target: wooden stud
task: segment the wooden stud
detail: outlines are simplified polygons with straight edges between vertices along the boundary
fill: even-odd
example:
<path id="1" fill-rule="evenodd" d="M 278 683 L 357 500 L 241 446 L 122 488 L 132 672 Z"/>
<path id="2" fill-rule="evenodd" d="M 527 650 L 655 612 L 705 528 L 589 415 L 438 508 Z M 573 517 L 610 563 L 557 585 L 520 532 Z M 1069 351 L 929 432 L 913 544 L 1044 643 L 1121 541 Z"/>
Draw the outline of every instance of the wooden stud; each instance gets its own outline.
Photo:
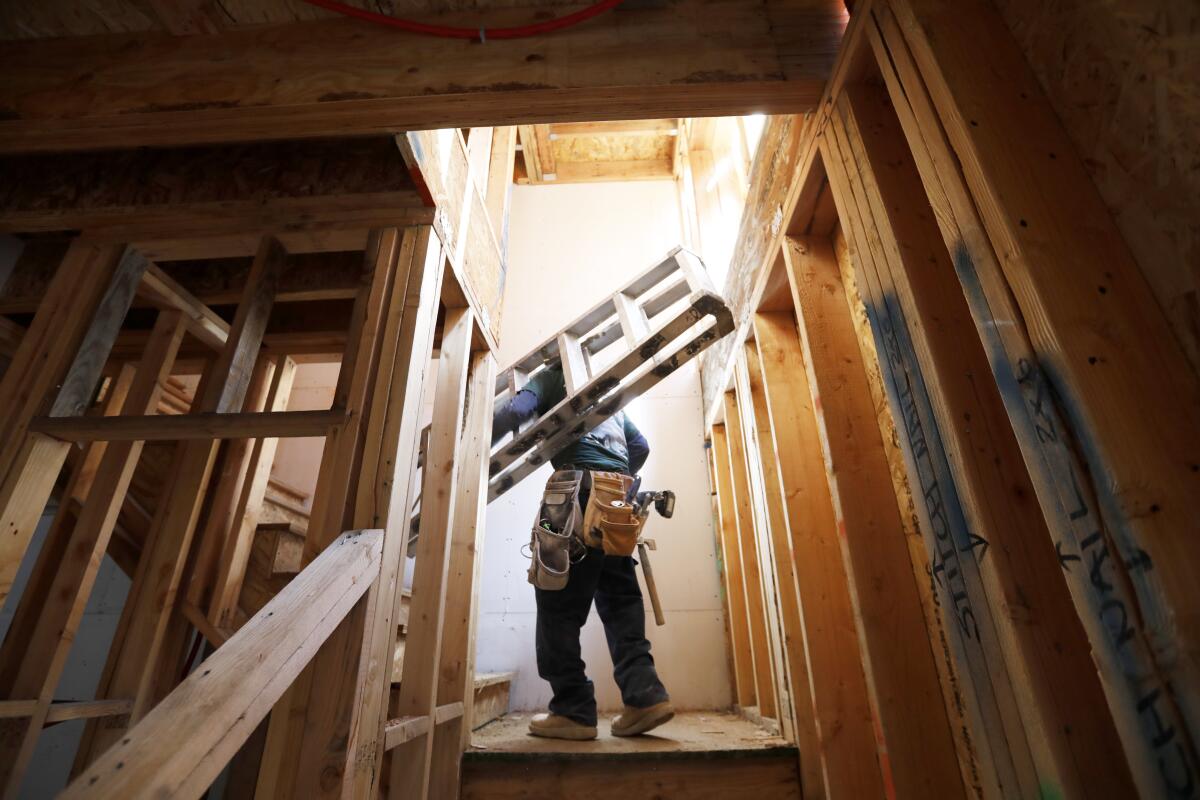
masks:
<path id="1" fill-rule="evenodd" d="M 201 302 L 172 278 L 156 265 L 150 264 L 146 270 L 139 288 L 139 293 L 161 307 L 175 309 L 185 314 L 189 322 L 189 329 L 204 343 L 217 350 L 224 346 L 228 338 L 230 326 L 209 307 Z"/>
<path id="2" fill-rule="evenodd" d="M 506 260 L 507 254 L 508 228 L 508 213 L 513 182 L 517 137 L 517 128 L 513 126 L 501 126 L 494 128 L 484 201 L 491 227 L 499 241 L 501 258 Z"/>
<path id="3" fill-rule="evenodd" d="M 212 599 L 208 618 L 218 627 L 231 628 L 253 540 L 257 530 L 260 512 L 265 497 L 278 442 L 276 438 L 265 437 L 254 440 L 247 462 L 247 479 L 242 482 L 240 496 L 235 507 L 231 535 L 226 539 L 211 595 Z M 296 371 L 296 363 L 285 356 L 275 369 L 269 391 L 265 400 L 265 407 L 268 413 L 279 413 L 286 410 Z"/>
<path id="4" fill-rule="evenodd" d="M 20 666 L 8 694 L 13 697 L 35 697 L 38 703 L 29 720 L 20 724 L 23 729 L 6 731 L 0 739 L 6 752 L 0 762 L 8 766 L 4 776 L 7 795 L 16 796 L 44 724 L 48 722 L 54 696 L 117 518 L 142 449 L 141 441 L 110 445 L 105 449 L 60 560 L 53 567 L 53 577 L 44 594 L 27 591 L 20 600 L 20 615 L 36 616 L 37 622 L 26 641 L 6 640 L 5 647 L 22 646 Z M 155 408 L 184 333 L 184 320 L 178 311 L 161 312 L 149 344 L 121 406 L 121 413 L 144 413 Z"/>
<path id="5" fill-rule="evenodd" d="M 178 665 L 174 659 L 176 648 L 183 649 L 184 635 L 173 636 L 168 629 L 177 610 L 175 601 L 216 453 L 216 441 L 192 441 L 179 449 L 163 496 L 170 499 L 160 506 L 128 598 L 98 692 L 100 697 L 134 696 L 134 709 L 129 720 L 136 723 L 178 680 Z M 197 411 L 222 413 L 241 407 L 273 301 L 274 291 L 286 255 L 279 243 L 267 236 L 263 241 L 224 349 L 203 380 L 195 406 Z M 122 725 L 99 726 L 92 722 L 86 730 L 76 758 L 77 766 L 86 765 L 121 735 Z"/>
<path id="6" fill-rule="evenodd" d="M 820 744 L 813 704 L 805 643 L 805 632 L 797 584 L 797 579 L 774 435 L 763 377 L 762 355 L 757 346 L 747 343 L 746 380 L 753 404 L 758 446 L 762 471 L 770 540 L 777 581 L 784 635 L 782 644 L 789 677 L 789 696 L 794 721 L 795 739 L 799 753 L 799 766 L 801 785 L 805 798 L 824 798 L 824 783 L 821 770 Z"/>
<path id="7" fill-rule="evenodd" d="M 678 132 L 679 121 L 676 117 L 671 119 L 654 119 L 619 121 L 576 122 L 572 123 L 554 123 L 549 126 L 551 133 L 558 137 L 593 137 L 654 136 L 673 135 Z"/>
<path id="8" fill-rule="evenodd" d="M 910 0 L 895 4 L 894 13 L 956 154 L 994 249 L 1005 256 L 998 264 L 1004 276 L 981 274 L 990 264 L 974 265 L 983 290 L 990 299 L 993 285 L 1003 279 L 1016 300 L 1041 366 L 1050 375 L 1069 424 L 1093 475 L 1103 517 L 1118 535 L 1146 551 L 1167 607 L 1144 609 L 1153 618 L 1174 618 L 1162 635 L 1178 637 L 1179 657 L 1187 661 L 1187 681 L 1174 684 L 1195 732 L 1200 723 L 1200 537 L 1177 535 L 1194 524 L 1193 500 L 1200 491 L 1196 454 L 1200 449 L 1200 381 L 1189 365 L 1161 310 L 1064 129 L 1011 35 L 988 36 L 982 48 L 971 31 L 1005 31 L 1003 20 L 992 5 L 978 1 L 950 9 L 946 3 Z M 1015 362 L 1004 366 L 1014 379 L 1031 382 Z M 932 27 L 952 26 L 953 36 L 930 37 Z M 1012 77 L 1001 84 L 989 78 L 999 73 Z M 961 261 L 970 254 L 959 249 L 954 257 Z M 956 263 L 962 275 L 968 265 Z"/>
<path id="9" fill-rule="evenodd" d="M 795 722 L 790 694 L 792 685 L 788 670 L 789 663 L 785 652 L 778 569 L 774 562 L 774 551 L 771 545 L 771 512 L 767 496 L 763 466 L 764 452 L 758 440 L 757 422 L 749 378 L 748 356 L 757 357 L 754 345 L 747 342 L 735 373 L 735 383 L 746 475 L 753 521 L 754 547 L 761 576 L 759 590 L 762 600 L 768 647 L 765 654 L 772 676 L 776 702 L 776 718 L 783 738 L 795 742 Z M 760 707 L 762 717 L 770 715 Z"/>
<path id="10" fill-rule="evenodd" d="M 144 720 L 73 781 L 62 796 L 68 798 L 127 797 L 143 794 L 197 798 L 203 794 L 291 683 L 374 580 L 380 562 L 382 531 L 347 531 L 196 671 L 146 716 Z M 188 732 L 190 746 L 180 747 L 180 731 Z"/>
<path id="11" fill-rule="evenodd" d="M 538 162 L 537 172 L 541 181 L 555 181 L 557 177 L 557 166 L 549 125 L 543 124 L 533 125 L 533 134 L 536 141 L 536 155 Z"/>
<path id="12" fill-rule="evenodd" d="M 395 275 L 384 298 L 364 293 L 358 353 L 374 352 L 372 359 L 357 358 L 347 363 L 341 376 L 350 404 L 368 410 L 360 427 L 358 456 L 342 455 L 344 466 L 336 466 L 339 449 L 349 446 L 341 433 L 337 442 L 329 442 L 316 496 L 330 498 L 336 483 L 357 482 L 349 496 L 351 520 L 371 520 L 371 525 L 384 526 L 384 556 L 379 581 L 323 648 L 312 666 L 273 715 L 259 783 L 260 796 L 290 796 L 293 785 L 315 785 L 324 793 L 370 794 L 378 783 L 382 760 L 390 659 L 396 643 L 395 605 L 408 536 L 408 490 L 415 465 L 419 405 L 432 346 L 438 298 L 441 293 L 444 257 L 430 228 L 405 230 L 397 248 L 386 233 L 379 236 L 380 248 L 373 256 L 374 285 L 382 283 L 389 272 Z M 331 513 L 339 508 L 323 499 Z"/>
<path id="13" fill-rule="evenodd" d="M 395 712 L 401 716 L 430 715 L 434 712 L 445 609 L 446 582 L 451 548 L 451 528 L 454 520 L 462 448 L 459 434 L 463 419 L 473 319 L 469 309 L 447 309 L 435 395 L 434 417 L 422 485 L 422 511 L 416 557 L 420 566 L 414 577 L 406 653 Z M 433 738 L 427 733 L 392 751 L 390 794 L 397 797 L 427 797 Z"/>
<path id="14" fill-rule="evenodd" d="M 734 392 L 727 392 L 725 396 L 725 423 L 729 441 L 733 495 L 733 509 L 738 521 L 738 542 L 743 578 L 743 585 L 750 632 L 750 648 L 754 672 L 758 711 L 764 717 L 779 718 L 772 668 L 770 646 L 766 630 L 767 623 L 762 590 L 763 578 L 755 541 L 756 537 L 755 522 L 752 514 L 745 448 L 738 404 Z"/>
<path id="15" fill-rule="evenodd" d="M 1194 748 L 1178 746 L 1188 738 L 1163 735 L 1187 727 L 1180 704 L 1193 680 L 1182 673 L 1191 667 L 1185 659 L 1160 660 L 1154 643 L 1160 636 L 1148 629 L 1163 617 L 1151 607 L 1161 595 L 1149 584 L 1151 563 L 1140 544 L 1130 540 L 1102 509 L 1100 481 L 1092 481 L 1058 395 L 1051 386 L 1015 298 L 1011 292 L 970 188 L 905 38 L 891 12 L 879 14 L 871 31 L 871 42 L 947 248 L 951 250 L 969 304 L 1045 516 L 1064 561 L 1067 584 L 1086 631 L 1137 784 L 1145 795 L 1160 794 L 1200 774 L 1200 763 Z M 1036 114 L 1056 141 L 1063 135 L 1056 122 L 1047 119 L 1040 101 Z M 1076 557 L 1103 567 L 1099 572 L 1068 567 Z M 1089 214 L 1096 211 L 1086 177 L 1079 183 L 1089 199 Z M 1068 143 L 1060 158 L 1075 162 L 1073 150 Z M 1035 158 L 1033 171 L 1043 171 L 1047 166 Z M 1033 88 L 1024 98 L 1040 98 L 1040 90 Z M 1080 177 L 1077 166 L 1068 166 L 1076 182 Z M 1022 63 L 1016 68 L 1023 78 L 1028 67 Z M 1002 53 L 1012 42 L 1004 41 L 996 51 Z"/>
<path id="16" fill-rule="evenodd" d="M 743 708 L 753 707 L 757 701 L 749 629 L 749 618 L 746 608 L 740 553 L 737 514 L 735 506 L 727 429 L 722 422 L 712 427 L 712 441 L 719 513 L 718 542 L 721 559 L 724 596 L 734 667 L 733 674 L 736 703 Z"/>
<path id="17" fill-rule="evenodd" d="M 474 667 L 472 653 L 476 630 L 475 624 L 480 591 L 479 576 L 485 526 L 487 467 L 491 446 L 491 431 L 496 371 L 495 359 L 488 351 L 473 353 L 465 414 L 467 421 L 462 437 L 459 476 L 450 545 L 450 562 L 446 587 L 445 612 L 437 676 L 436 700 L 439 710 L 456 705 L 460 711 L 456 717 L 439 721 L 432 734 L 429 797 L 451 800 L 457 796 L 460 782 L 461 756 L 468 742 L 472 721 L 469 709 L 474 695 Z"/>
<path id="18" fill-rule="evenodd" d="M 876 280 L 875 258 L 882 256 L 872 218 L 863 219 L 856 194 L 857 168 L 850 172 L 837 135 L 820 137 L 822 158 L 839 212 L 860 261 L 872 266 L 857 271 L 878 351 L 882 353 L 889 400 L 904 428 L 901 443 L 910 476 L 920 491 L 914 497 L 929 552 L 930 569 L 947 613 L 951 644 L 968 690 L 963 693 L 981 751 L 982 781 L 992 792 L 1003 786 L 1033 787 L 1037 781 L 1030 740 L 1021 722 L 1015 689 L 997 632 L 997 622 L 971 545 L 973 541 L 940 430 L 935 423 L 927 384 L 912 352 L 907 325 L 892 317 L 899 313 L 894 304 L 888 304 Z"/>
<path id="19" fill-rule="evenodd" d="M 980 387 L 962 380 L 967 375 L 988 373 L 986 352 L 974 334 L 970 313 L 932 214 L 914 215 L 920 204 L 907 203 L 903 212 L 888 198 L 920 196 L 921 182 L 911 157 L 902 149 L 903 134 L 883 95 L 851 87 L 839 103 L 844 134 L 854 154 L 891 273 L 892 289 L 910 321 L 919 362 L 926 363 L 937 413 L 958 472 L 964 475 L 962 494 L 974 519 L 975 533 L 999 548 L 984 579 L 1013 587 L 996 595 L 1040 621 L 1027 632 L 1020 626 L 1005 646 L 1009 657 L 1024 659 L 1042 724 L 1047 731 L 1081 731 L 1069 737 L 1046 736 L 1059 763 L 1060 784 L 1065 793 L 1110 791 L 1133 794 L 1134 789 L 1080 621 L 1072 605 L 1061 567 L 998 390 L 989 382 Z M 992 524 L 977 521 L 987 515 Z M 958 423 L 970 414 L 969 424 Z"/>
<path id="20" fill-rule="evenodd" d="M 517 127 L 523 160 L 527 177 L 531 183 L 543 183 L 542 162 L 539 151 L 539 141 L 535 132 L 535 125 L 521 125 Z"/>
<path id="21" fill-rule="evenodd" d="M 45 596 L 23 596 L 21 603 L 41 604 L 30 612 L 37 613 L 37 624 L 24 644 L 20 666 L 10 692 L 11 696 L 36 696 L 37 706 L 22 733 L 4 735 L 5 745 L 16 744 L 2 761 L 10 766 L 5 777 L 7 794 L 16 796 L 53 702 L 55 690 L 70 651 L 112 530 L 142 449 L 142 442 L 108 446 L 103 455 L 61 561 L 55 565 L 53 581 Z M 158 321 L 121 409 L 122 413 L 138 413 L 155 407 L 184 333 L 184 320 L 178 312 L 163 312 Z M 6 639 L 5 648 L 18 644 Z"/>
<path id="22" fill-rule="evenodd" d="M 30 639 L 36 635 L 41 612 L 60 565 L 65 559 L 78 518 L 78 510 L 90 492 L 106 448 L 105 443 L 96 443 L 85 448 L 64 488 L 58 509 L 38 552 L 37 558 L 14 611 L 13 617 L 0 648 L 0 697 L 13 697 L 12 686 L 30 653 Z M 127 363 L 121 366 L 116 376 L 108 382 L 104 392 L 102 411 L 106 417 L 121 413 L 136 372 L 135 365 Z"/>
<path id="23" fill-rule="evenodd" d="M 802 346 L 824 460 L 829 467 L 831 495 L 868 685 L 886 744 L 889 776 L 898 795 L 963 796 L 964 789 L 929 641 L 882 442 L 878 437 L 871 395 L 832 245 L 827 241 L 808 240 L 802 248 L 792 239 L 785 239 L 784 254 L 798 314 Z"/>
<path id="24" fill-rule="evenodd" d="M 763 382 L 772 426 L 803 617 L 813 708 L 821 744 L 820 755 L 827 797 L 865 797 L 885 794 L 871 710 L 831 497 L 816 422 L 815 409 L 794 315 L 786 311 L 759 311 L 754 318 L 755 339 L 761 358 Z"/>
<path id="25" fill-rule="evenodd" d="M 0 602 L 6 598 L 37 523 L 69 451 L 69 445 L 27 430 L 30 421 L 54 386 L 60 386 L 49 413 L 58 417 L 78 415 L 90 404 L 97 382 L 147 262 L 131 250 L 123 255 L 121 247 L 95 247 L 74 242 L 66 254 L 47 295 L 0 384 L 0 406 L 7 413 L 0 423 L 0 556 Z"/>
<path id="26" fill-rule="evenodd" d="M 325 441 L 305 539 L 303 561 L 309 564 L 333 541 L 334 531 L 346 528 L 347 511 L 355 486 L 355 464 L 360 463 L 373 376 L 377 373 L 379 342 L 397 271 L 403 235 L 393 228 L 372 232 L 366 251 L 346 346 L 334 394 L 334 405 L 354 410 L 346 425 L 330 432 Z M 305 731 L 312 690 L 320 691 L 321 682 L 313 680 L 318 667 L 351 651 L 351 630 L 361 623 L 362 608 L 356 608 L 279 702 L 271 716 L 256 793 L 262 797 L 291 797 L 304 769 L 320 771 L 326 762 L 325 750 L 338 735 L 340 706 L 346 699 L 329 695 L 320 715 L 314 708 L 311 731 Z M 348 668 L 344 663 L 324 668 L 335 670 L 326 680 L 344 681 Z M 344 763 L 344 748 L 335 746 L 327 758 Z M 301 756 L 304 746 L 321 756 Z"/>
<path id="27" fill-rule="evenodd" d="M 108 441 L 204 441 L 253 437 L 304 438 L 324 435 L 328 429 L 347 422 L 347 413 L 341 409 L 325 410 L 230 413 L 216 412 L 200 412 L 183 415 L 148 415 L 116 418 L 109 420 L 85 418 L 36 418 L 30 425 L 31 430 L 67 442 Z"/>
<path id="28" fill-rule="evenodd" d="M 218 461 L 219 467 L 207 503 L 204 526 L 197 534 L 196 555 L 192 569 L 185 602 L 199 608 L 208 608 L 222 553 L 238 527 L 237 507 L 250 466 L 251 455 L 256 439 L 233 439 L 222 446 Z M 264 411 L 269 391 L 279 370 L 277 358 L 259 357 L 242 408 L 244 412 L 258 414 Z M 203 436 L 200 438 L 219 438 L 212 436 Z"/>
<path id="29" fill-rule="evenodd" d="M 385 560 L 378 585 L 368 594 L 358 667 L 357 689 L 347 761 L 351 766 L 346 783 L 352 793 L 377 793 L 384 765 L 385 728 L 392 685 L 393 662 L 403 586 L 403 568 L 409 541 L 409 519 L 415 493 L 416 461 L 420 436 L 420 410 L 426 385 L 445 270 L 442 255 L 430 230 L 406 232 L 401 266 L 408 275 L 404 293 L 396 295 L 389 309 L 389 329 L 399 328 L 396 336 L 386 335 L 382 363 L 393 363 L 389 380 L 377 382 L 368 439 L 382 444 L 378 451 L 373 447 L 362 463 L 372 481 L 359 483 L 355 518 L 372 518 L 385 527 Z"/>

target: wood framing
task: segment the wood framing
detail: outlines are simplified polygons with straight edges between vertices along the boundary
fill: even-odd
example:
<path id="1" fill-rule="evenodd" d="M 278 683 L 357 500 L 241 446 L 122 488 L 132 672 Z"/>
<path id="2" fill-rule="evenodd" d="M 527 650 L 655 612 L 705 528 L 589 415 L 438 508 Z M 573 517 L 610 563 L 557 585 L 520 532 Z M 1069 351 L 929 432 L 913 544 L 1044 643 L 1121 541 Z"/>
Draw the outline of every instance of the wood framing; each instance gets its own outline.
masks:
<path id="1" fill-rule="evenodd" d="M 1186 658 L 1162 666 L 1152 642 L 1160 639 L 1163 595 L 1152 576 L 1152 549 L 1140 534 L 1141 526 L 1165 523 L 1158 516 L 1140 517 L 1132 529 L 1121 519 L 1126 503 L 1104 498 L 1115 477 L 1088 478 L 1089 466 L 1099 459 L 1098 432 L 1084 433 L 1086 423 L 1074 406 L 1074 390 L 1062 387 L 1057 364 L 1080 344 L 1060 340 L 1047 355 L 1042 330 L 1027 329 L 1025 319 L 1054 324 L 1023 308 L 1031 295 L 1012 293 L 999 254 L 1014 246 L 995 232 L 996 218 L 982 218 L 980 194 L 995 191 L 973 167 L 967 178 L 954 151 L 966 147 L 961 112 L 950 110 L 943 94 L 936 111 L 927 82 L 939 84 L 945 79 L 924 74 L 935 69 L 927 60 L 919 66 L 902 31 L 891 13 L 880 13 L 872 30 L 872 45 L 946 245 L 951 254 L 1040 503 L 1078 613 L 1088 633 L 1114 717 L 1137 784 L 1148 794 L 1179 786 L 1198 774 L 1197 755 L 1180 728 L 1195 730 L 1195 713 L 1186 711 L 1194 681 Z M 1021 151 L 1046 192 L 1071 184 L 1085 197 L 1089 223 L 1112 241 L 1116 234 L 1070 147 L 1023 64 L 1012 64 L 1023 88 L 1004 86 L 1005 102 L 1018 104 L 1036 120 L 1049 156 Z M 1147 311 L 1156 331 L 1162 328 L 1157 310 L 1148 311 L 1139 276 L 1134 274 L 1124 245 L 1117 243 L 1104 256 L 1120 267 L 1107 270 L 1133 286 L 1118 326 L 1139 325 L 1133 315 Z M 1055 288 L 1056 310 L 1065 297 L 1108 318 L 1113 311 L 1104 303 L 1111 286 L 1106 281 L 1092 295 L 1081 286 Z M 1087 401 L 1096 402 L 1101 392 L 1120 391 L 1127 399 L 1153 395 L 1156 403 L 1166 399 L 1143 382 L 1138 389 L 1089 389 Z M 1123 380 L 1131 375 L 1116 368 L 1118 349 L 1104 352 L 1105 371 L 1088 379 Z M 1014 59 L 1012 41 L 1002 36 L 989 51 L 989 58 Z M 1077 221 L 1073 216 L 1071 226 L 1054 228 L 1055 247 L 1063 245 Z M 969 15 L 972 25 L 985 24 L 992 13 L 979 7 Z M 1049 254 L 1025 248 L 1020 268 L 1028 267 L 1028 259 Z M 1054 167 L 1056 184 L 1048 188 L 1044 163 Z M 1076 557 L 1092 565 L 1090 569 L 1071 569 Z M 1123 469 L 1130 461 L 1110 462 L 1102 469 Z M 1013 230 L 1024 230 L 1030 219 L 1020 215 Z M 993 167 L 1008 170 L 1012 160 L 997 159 Z M 1164 691 L 1168 673 L 1177 693 Z M 1013 120 L 996 118 L 991 123 L 1002 127 Z M 1161 428 L 1140 443 L 1166 434 Z M 1088 236 L 1085 251 L 1100 241 Z M 990 140 L 994 159 L 997 140 Z"/>
<path id="2" fill-rule="evenodd" d="M 881 440 L 873 435 L 875 414 L 832 244 L 809 239 L 802 244 L 792 239 L 785 240 L 783 254 L 797 314 L 802 348 L 828 479 L 863 656 L 867 682 L 887 747 L 890 779 L 900 795 L 960 796 L 964 793 L 953 742 L 912 571 L 906 568 L 907 550 Z"/>
<path id="3" fill-rule="evenodd" d="M 123 254 L 122 246 L 95 246 L 78 243 L 71 246 L 58 270 L 44 304 L 25 335 L 0 384 L 0 407 L 9 410 L 0 427 L 0 529 L 8 532 L 0 541 L 0 600 L 7 596 L 39 517 L 68 453 L 69 445 L 29 431 L 29 422 L 53 387 L 59 387 L 49 411 L 51 417 L 77 417 L 87 406 L 147 262 L 132 250 Z"/>
<path id="4" fill-rule="evenodd" d="M 6 696 L 15 698 L 36 697 L 37 705 L 27 720 L 9 722 L 11 728 L 24 727 L 23 734 L 0 736 L 5 750 L 0 760 L 7 765 L 5 794 L 17 793 L 44 724 L 48 723 L 54 695 L 103 557 L 144 443 L 136 441 L 105 446 L 90 486 L 83 490 L 84 500 L 66 544 L 61 549 L 61 560 L 53 561 L 54 547 L 43 553 L 35 566 L 40 579 L 44 574 L 49 582 L 44 593 L 35 590 L 41 581 L 33 581 L 22 595 L 16 616 L 26 618 L 28 627 L 15 624 L 5 639 L 0 656 L 6 664 L 21 664 L 11 685 L 5 687 Z M 183 317 L 178 311 L 162 312 L 120 409 L 122 413 L 137 414 L 154 410 L 183 335 Z"/>
<path id="5" fill-rule="evenodd" d="M 435 394 L 435 409 L 423 472 L 421 521 L 416 558 L 421 567 L 414 577 L 410 616 L 428 623 L 414 627 L 406 640 L 405 658 L 395 708 L 397 717 L 433 717 L 438 701 L 438 666 L 441 653 L 443 621 L 446 610 L 446 583 L 448 576 L 460 470 L 462 465 L 460 433 L 464 414 L 473 319 L 469 309 L 448 309 Z M 429 792 L 434 739 L 432 732 L 425 732 L 392 750 L 389 795 L 396 797 L 427 797 Z"/>
<path id="6" fill-rule="evenodd" d="M 621 8 L 573 29 L 517 41 L 490 41 L 477 48 L 457 40 L 410 36 L 354 20 L 327 19 L 180 38 L 164 33 L 121 34 L 84 40 L 48 40 L 8 43 L 0 60 L 0 70 L 10 77 L 1 96 L 0 151 L 42 151 L 276 139 L 281 129 L 298 138 L 536 122 L 769 112 L 792 113 L 806 110 L 818 99 L 845 22 L 841 6 L 829 2 L 772 3 L 765 15 L 760 5 L 742 0 L 709 3 L 677 0 L 652 8 Z M 519 24 L 530 20 L 535 8 L 490 13 L 489 25 Z M 112 89 L 102 93 L 87 93 L 82 76 Z"/>
<path id="7" fill-rule="evenodd" d="M 487 466 L 491 446 L 492 400 L 496 379 L 496 361 L 489 352 L 479 352 L 472 355 L 464 416 L 466 421 L 460 446 L 461 462 L 456 489 L 455 516 L 450 532 L 450 559 L 447 577 L 442 641 L 438 656 L 436 701 L 438 708 L 465 703 L 465 712 L 447 719 L 433 728 L 429 786 L 429 797 L 454 797 L 459 789 L 461 777 L 461 757 L 469 742 L 470 731 L 479 724 L 472 712 L 475 687 L 474 652 L 485 523 Z"/>
<path id="8" fill-rule="evenodd" d="M 761 358 L 763 381 L 779 465 L 779 479 L 785 499 L 794 566 L 804 618 L 803 638 L 806 644 L 813 710 L 820 742 L 819 754 L 826 797 L 881 795 L 884 784 L 872 721 L 873 716 L 865 680 L 848 585 L 838 541 L 839 534 L 824 465 L 811 391 L 808 384 L 794 315 L 787 311 L 761 312 L 755 318 L 755 339 Z"/>
<path id="9" fill-rule="evenodd" d="M 136 722 L 174 686 L 172 679 L 161 674 L 176 676 L 184 635 L 171 621 L 176 611 L 175 602 L 216 453 L 216 442 L 201 440 L 184 445 L 177 453 L 164 497 L 171 498 L 159 508 L 126 605 L 99 691 L 101 698 L 134 697 L 134 708 L 129 721 Z M 264 332 L 284 254 L 282 246 L 269 237 L 263 241 L 224 348 L 205 376 L 195 409 L 202 412 L 228 412 L 241 407 Z M 76 761 L 85 766 L 120 737 L 124 727 L 119 720 L 103 725 L 90 723 Z"/>
<path id="10" fill-rule="evenodd" d="M 756 527 L 752 511 L 747 460 L 738 400 L 734 392 L 725 395 L 725 424 L 729 442 L 733 495 L 733 508 L 737 518 L 738 542 L 746 607 L 749 621 L 750 650 L 756 689 L 757 709 L 762 716 L 778 720 L 780 715 L 777 699 L 771 646 L 767 634 L 768 621 L 763 588 L 765 578 L 756 541 Z"/>
<path id="11" fill-rule="evenodd" d="M 799 602 L 795 563 L 774 435 L 762 372 L 761 354 L 756 345 L 747 345 L 745 388 L 750 392 L 753 406 L 768 529 L 781 621 L 781 650 L 786 663 L 788 690 L 780 709 L 792 719 L 793 735 L 800 753 L 799 765 L 802 791 L 807 798 L 823 798 L 825 789 L 821 765 L 818 723 L 813 706 L 802 613 Z"/>
<path id="12" fill-rule="evenodd" d="M 399 591 L 399 568 L 405 556 L 410 482 L 416 459 L 417 413 L 433 341 L 437 302 L 444 272 L 444 255 L 432 230 L 427 228 L 380 232 L 374 239 L 355 312 L 351 341 L 333 401 L 369 411 L 356 417 L 326 442 L 304 551 L 307 562 L 324 550 L 326 537 L 348 518 L 384 525 L 384 565 L 377 583 L 333 635 L 272 715 L 257 791 L 263 797 L 289 797 L 299 785 L 318 786 L 320 792 L 336 795 L 349 786 L 377 783 L 382 763 L 389 672 L 396 634 L 395 607 Z"/>
<path id="13" fill-rule="evenodd" d="M 150 791 L 172 796 L 195 797 L 203 793 L 271 709 L 274 703 L 368 588 L 379 570 L 382 531 L 350 531 L 342 535 L 306 570 L 163 701 L 140 724 L 72 782 L 63 797 L 126 797 Z M 189 731 L 195 747 L 179 747 L 180 728 Z"/>
<path id="14" fill-rule="evenodd" d="M 736 506 L 734 499 L 727 430 L 723 422 L 712 427 L 712 444 L 718 501 L 718 545 L 721 556 L 723 587 L 733 665 L 735 703 L 744 708 L 756 706 L 757 698 L 749 635 L 749 621 L 743 584 Z"/>

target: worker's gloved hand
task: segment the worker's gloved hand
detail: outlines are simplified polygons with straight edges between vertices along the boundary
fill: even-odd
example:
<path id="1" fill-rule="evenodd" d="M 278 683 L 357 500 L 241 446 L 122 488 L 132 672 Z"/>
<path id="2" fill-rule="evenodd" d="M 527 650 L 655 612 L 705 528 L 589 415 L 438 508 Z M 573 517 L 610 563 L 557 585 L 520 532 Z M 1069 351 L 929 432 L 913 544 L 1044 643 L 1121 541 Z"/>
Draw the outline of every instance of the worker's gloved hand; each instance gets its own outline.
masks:
<path id="1" fill-rule="evenodd" d="M 510 432 L 515 433 L 519 425 L 532 418 L 536 415 L 538 404 L 538 396 L 531 391 L 523 389 L 511 398 L 499 409 L 494 412 L 492 434 L 492 441 L 493 445 Z"/>

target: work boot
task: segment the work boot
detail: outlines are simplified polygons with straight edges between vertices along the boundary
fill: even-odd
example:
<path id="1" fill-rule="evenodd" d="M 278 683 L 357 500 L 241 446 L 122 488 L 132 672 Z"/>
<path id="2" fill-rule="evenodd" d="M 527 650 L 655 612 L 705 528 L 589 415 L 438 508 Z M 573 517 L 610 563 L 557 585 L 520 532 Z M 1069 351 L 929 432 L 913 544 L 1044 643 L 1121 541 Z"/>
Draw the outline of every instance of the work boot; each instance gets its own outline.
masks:
<path id="1" fill-rule="evenodd" d="M 588 740 L 595 739 L 597 735 L 597 727 L 583 724 L 559 715 L 542 713 L 534 716 L 529 725 L 529 733 L 535 736 L 571 740 Z"/>
<path id="2" fill-rule="evenodd" d="M 626 706 L 623 712 L 613 719 L 611 729 L 613 736 L 632 736 L 645 733 L 671 720 L 675 713 L 673 707 L 669 701 L 664 701 L 645 708 Z"/>

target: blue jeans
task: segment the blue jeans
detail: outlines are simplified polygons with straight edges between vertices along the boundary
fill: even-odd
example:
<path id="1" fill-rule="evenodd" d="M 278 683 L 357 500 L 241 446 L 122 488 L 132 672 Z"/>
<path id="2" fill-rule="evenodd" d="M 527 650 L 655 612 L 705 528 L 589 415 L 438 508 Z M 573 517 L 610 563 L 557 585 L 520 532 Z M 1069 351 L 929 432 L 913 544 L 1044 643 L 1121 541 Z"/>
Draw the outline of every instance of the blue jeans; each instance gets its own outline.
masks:
<path id="1" fill-rule="evenodd" d="M 536 651 L 539 675 L 550 683 L 553 693 L 549 708 L 551 712 L 589 726 L 596 726 L 597 714 L 593 683 L 585 673 L 585 665 L 581 657 L 580 630 L 587 620 L 593 600 L 602 621 L 614 668 L 614 676 L 626 706 L 647 707 L 668 699 L 667 691 L 657 676 L 645 631 L 645 611 L 632 557 L 606 556 L 602 550 L 589 548 L 586 557 L 571 565 L 567 586 L 558 592 L 535 589 L 537 606 Z"/>

